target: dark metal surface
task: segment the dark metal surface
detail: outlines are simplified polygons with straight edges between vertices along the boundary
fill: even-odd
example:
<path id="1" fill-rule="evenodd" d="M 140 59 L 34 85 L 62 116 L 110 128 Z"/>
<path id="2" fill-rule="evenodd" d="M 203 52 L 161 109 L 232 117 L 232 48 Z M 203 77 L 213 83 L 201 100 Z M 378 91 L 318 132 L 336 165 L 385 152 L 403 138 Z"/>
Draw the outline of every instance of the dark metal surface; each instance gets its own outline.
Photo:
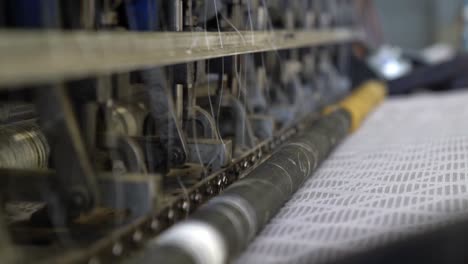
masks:
<path id="1" fill-rule="evenodd" d="M 167 85 L 166 80 L 163 74 L 163 69 L 159 68 L 156 68 L 147 70 L 142 73 L 143 75 L 144 84 L 147 88 L 150 99 L 151 113 L 155 123 L 153 127 L 158 129 L 159 133 L 157 134 L 151 134 L 152 130 L 149 135 L 153 135 L 158 136 L 161 142 L 161 147 L 165 149 L 166 162 L 161 165 L 163 171 L 173 166 L 177 166 L 185 163 L 187 156 L 185 137 L 181 131 L 180 125 L 177 121 L 175 114 L 174 99 L 173 101 L 171 93 Z"/>
<path id="2" fill-rule="evenodd" d="M 37 92 L 36 104 L 39 118 L 40 125 L 53 151 L 51 155 L 52 162 L 57 170 L 58 182 L 61 188 L 60 195 L 68 211 L 65 215 L 75 215 L 82 211 L 87 211 L 93 208 L 95 204 L 99 204 L 99 195 L 96 177 L 85 146 L 81 136 L 73 109 L 64 86 L 57 85 Z"/>
<path id="3" fill-rule="evenodd" d="M 231 140 L 226 140 L 200 139 L 193 140 L 188 140 L 188 149 L 191 158 L 190 162 L 197 164 L 203 164 L 207 169 L 215 171 L 229 165 L 232 159 L 233 146 Z"/>
<path id="4" fill-rule="evenodd" d="M 115 175 L 111 173 L 101 173 L 96 173 L 99 192 L 101 195 L 101 201 L 97 206 L 119 210 L 127 210 L 131 211 L 134 218 L 137 218 L 147 214 L 157 209 L 157 203 L 162 201 L 159 197 L 161 190 L 160 176 L 147 174 L 125 174 Z M 2 194 L 2 198 L 7 201 L 37 201 L 46 200 L 48 193 L 59 193 L 61 188 L 57 172 L 52 170 L 24 169 L 10 169 L 0 168 L 0 190 Z"/>

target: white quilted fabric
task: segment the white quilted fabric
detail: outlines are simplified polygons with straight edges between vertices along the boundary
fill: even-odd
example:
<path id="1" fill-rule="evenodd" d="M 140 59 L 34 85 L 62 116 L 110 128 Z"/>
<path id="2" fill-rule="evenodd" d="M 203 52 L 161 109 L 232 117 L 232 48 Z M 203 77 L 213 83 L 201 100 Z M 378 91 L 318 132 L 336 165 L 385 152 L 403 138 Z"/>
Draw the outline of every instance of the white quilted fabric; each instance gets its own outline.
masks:
<path id="1" fill-rule="evenodd" d="M 448 94 L 427 94 L 404 98 L 389 99 L 371 115 L 360 130 L 346 139 L 335 151 L 316 173 L 292 198 L 236 262 L 249 264 L 266 263 L 318 263 L 330 261 L 348 254 L 371 248 L 421 231 L 448 223 L 460 217 L 468 215 L 468 92 L 457 92 Z"/>

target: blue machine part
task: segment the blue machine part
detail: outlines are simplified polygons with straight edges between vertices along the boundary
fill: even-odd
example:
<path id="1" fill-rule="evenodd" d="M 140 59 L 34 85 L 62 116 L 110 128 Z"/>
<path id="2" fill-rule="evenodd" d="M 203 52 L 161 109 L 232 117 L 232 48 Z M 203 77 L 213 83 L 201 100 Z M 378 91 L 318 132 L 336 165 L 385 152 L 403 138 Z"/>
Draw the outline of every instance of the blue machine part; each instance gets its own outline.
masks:
<path id="1" fill-rule="evenodd" d="M 159 19 L 158 15 L 159 9 L 158 0 L 132 0 L 126 2 L 126 10 L 129 26 L 131 30 L 140 31 L 156 31 L 159 27 Z"/>
<path id="2" fill-rule="evenodd" d="M 60 11 L 59 4 L 57 0 L 12 0 L 6 5 L 7 13 L 10 17 L 9 22 L 13 27 L 26 28 L 59 28 L 61 23 L 60 22 Z"/>

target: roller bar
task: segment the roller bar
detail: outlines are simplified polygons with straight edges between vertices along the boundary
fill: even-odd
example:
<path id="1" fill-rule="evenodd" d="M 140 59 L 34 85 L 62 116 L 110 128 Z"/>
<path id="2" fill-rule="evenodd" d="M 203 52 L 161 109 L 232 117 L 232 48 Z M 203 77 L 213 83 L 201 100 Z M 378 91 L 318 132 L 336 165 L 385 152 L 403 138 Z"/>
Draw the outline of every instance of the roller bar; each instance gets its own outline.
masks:
<path id="1" fill-rule="evenodd" d="M 231 32 L 161 32 L 155 33 L 133 32 L 98 32 L 72 31 L 68 32 L 50 31 L 0 31 L 0 88 L 61 81 L 96 75 L 135 70 L 150 66 L 160 66 L 213 58 L 251 53 L 271 51 L 352 41 L 361 37 L 359 32 L 343 28 L 338 28 L 331 30 L 309 31 L 253 31 Z"/>

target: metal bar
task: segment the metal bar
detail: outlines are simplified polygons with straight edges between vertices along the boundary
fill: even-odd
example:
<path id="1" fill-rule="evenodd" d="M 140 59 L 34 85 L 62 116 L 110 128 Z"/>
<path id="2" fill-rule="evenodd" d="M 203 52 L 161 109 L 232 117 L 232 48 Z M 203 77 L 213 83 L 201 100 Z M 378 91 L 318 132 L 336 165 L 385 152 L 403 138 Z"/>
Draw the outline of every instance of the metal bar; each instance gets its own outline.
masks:
<path id="1" fill-rule="evenodd" d="M 0 82 L 0 87 L 51 82 L 82 78 L 87 76 L 129 71 L 151 66 L 166 65 L 220 57 L 251 53 L 303 47 L 350 41 L 358 39 L 361 33 L 343 28 L 337 28 L 332 30 L 310 31 L 254 31 L 232 32 L 165 32 L 151 33 L 129 32 L 94 32 L 76 31 L 70 32 L 48 31 L 0 31 Z"/>
<path id="2" fill-rule="evenodd" d="M 38 92 L 36 98 L 36 102 L 40 126 L 46 137 L 49 145 L 54 151 L 51 155 L 59 179 L 58 184 L 62 187 L 61 195 L 64 201 L 69 202 L 66 205 L 70 213 L 78 213 L 92 209 L 95 204 L 99 204 L 99 194 L 94 171 L 79 129 L 77 121 L 69 99 L 64 86 L 55 85 L 43 91 Z"/>
<path id="3" fill-rule="evenodd" d="M 176 87 L 176 114 L 177 120 L 181 126 L 183 118 L 183 114 L 184 106 L 183 107 L 184 100 L 184 95 L 183 97 L 184 89 L 184 85 L 180 84 L 177 84 Z"/>

